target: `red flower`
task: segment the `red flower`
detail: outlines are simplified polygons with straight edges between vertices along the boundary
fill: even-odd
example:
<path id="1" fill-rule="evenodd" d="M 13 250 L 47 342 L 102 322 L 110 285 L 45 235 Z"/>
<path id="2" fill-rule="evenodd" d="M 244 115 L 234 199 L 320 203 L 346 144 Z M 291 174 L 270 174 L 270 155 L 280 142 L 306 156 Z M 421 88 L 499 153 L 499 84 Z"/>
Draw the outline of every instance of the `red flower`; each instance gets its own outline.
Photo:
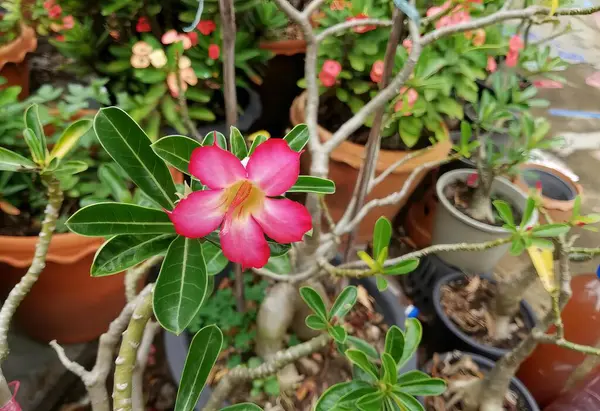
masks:
<path id="1" fill-rule="evenodd" d="M 537 182 L 536 180 L 535 187 L 537 192 L 540 193 L 542 192 L 542 183 L 539 179 Z"/>
<path id="2" fill-rule="evenodd" d="M 364 25 L 362 26 L 356 26 L 352 28 L 353 31 L 360 34 L 376 29 L 376 25 Z M 362 13 L 361 13 L 357 15 L 356 16 L 347 18 L 346 21 L 351 21 L 368 19 L 369 18 L 366 14 Z"/>
<path id="3" fill-rule="evenodd" d="M 372 66 L 372 68 L 370 72 L 370 77 L 373 82 L 377 83 L 381 82 L 384 70 L 384 62 L 381 60 L 377 60 Z"/>
<path id="4" fill-rule="evenodd" d="M 215 60 L 219 58 L 220 54 L 220 47 L 216 44 L 211 44 L 208 48 L 208 54 L 209 58 Z"/>
<path id="5" fill-rule="evenodd" d="M 475 187 L 477 185 L 478 179 L 478 175 L 477 173 L 473 173 L 468 176 L 466 182 L 467 186 L 471 187 Z"/>
<path id="6" fill-rule="evenodd" d="M 509 42 L 509 51 L 517 52 L 522 49 L 524 48 L 524 43 L 522 39 L 517 35 L 513 35 L 515 36 L 512 36 Z"/>
<path id="7" fill-rule="evenodd" d="M 323 65 L 320 73 L 319 74 L 319 78 L 322 84 L 326 87 L 332 87 L 336 82 L 336 80 L 342 68 L 340 63 L 334 60 L 326 60 Z"/>
<path id="8" fill-rule="evenodd" d="M 404 46 L 409 54 L 410 54 L 412 49 L 412 40 L 410 39 L 406 39 L 402 41 L 403 48 Z"/>
<path id="9" fill-rule="evenodd" d="M 519 52 L 516 50 L 510 50 L 507 55 L 506 58 L 506 63 L 507 67 L 514 67 L 517 65 L 519 56 Z"/>
<path id="10" fill-rule="evenodd" d="M 199 30 L 202 35 L 209 35 L 216 30 L 216 25 L 214 21 L 210 20 L 202 20 L 197 24 L 197 29 Z"/>
<path id="11" fill-rule="evenodd" d="M 136 31 L 139 33 L 151 32 L 151 26 L 149 21 L 147 17 L 143 16 L 141 17 L 139 17 L 139 18 L 136 25 Z"/>
<path id="12" fill-rule="evenodd" d="M 63 29 L 69 30 L 73 28 L 75 23 L 74 18 L 72 15 L 69 15 L 63 18 Z"/>
<path id="13" fill-rule="evenodd" d="M 494 73 L 497 69 L 497 64 L 493 56 L 488 56 L 487 64 L 486 68 L 489 73 Z"/>
<path id="14" fill-rule="evenodd" d="M 65 40 L 65 39 L 64 35 L 59 35 L 55 37 L 55 40 L 59 42 L 64 42 Z"/>
<path id="15" fill-rule="evenodd" d="M 50 18 L 59 18 L 62 13 L 62 8 L 58 5 L 54 4 L 48 11 L 48 14 Z"/>
<path id="16" fill-rule="evenodd" d="M 189 32 L 191 33 L 187 33 L 187 36 L 190 40 L 192 44 L 192 46 L 196 46 L 198 43 L 198 34 L 195 32 Z"/>
<path id="17" fill-rule="evenodd" d="M 46 11 L 49 11 L 51 7 L 55 5 L 55 0 L 47 0 L 43 2 L 43 6 Z"/>

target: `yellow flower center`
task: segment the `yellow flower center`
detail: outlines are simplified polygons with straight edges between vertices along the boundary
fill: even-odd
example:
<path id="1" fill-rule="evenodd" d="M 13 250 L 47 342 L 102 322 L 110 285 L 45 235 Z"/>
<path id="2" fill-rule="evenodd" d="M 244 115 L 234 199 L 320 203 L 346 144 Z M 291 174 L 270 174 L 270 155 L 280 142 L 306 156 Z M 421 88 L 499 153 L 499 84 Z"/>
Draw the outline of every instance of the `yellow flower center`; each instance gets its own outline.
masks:
<path id="1" fill-rule="evenodd" d="M 257 210 L 262 206 L 265 196 L 261 190 L 250 182 L 246 180 L 242 180 L 233 184 L 226 189 L 223 197 L 222 208 L 232 218 L 247 218 L 252 212 Z"/>

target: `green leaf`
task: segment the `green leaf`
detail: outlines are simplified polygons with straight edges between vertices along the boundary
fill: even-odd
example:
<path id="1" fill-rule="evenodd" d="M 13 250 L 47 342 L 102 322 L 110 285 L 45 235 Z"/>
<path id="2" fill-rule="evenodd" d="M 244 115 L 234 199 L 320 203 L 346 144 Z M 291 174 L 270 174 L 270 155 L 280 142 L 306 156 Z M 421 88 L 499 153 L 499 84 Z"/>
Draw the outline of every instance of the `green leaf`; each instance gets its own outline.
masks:
<path id="1" fill-rule="evenodd" d="M 320 397 L 315 407 L 315 411 L 349 411 L 355 409 L 355 401 L 362 396 L 377 390 L 365 382 L 355 380 L 353 381 L 345 382 L 336 384 L 328 388 Z"/>
<path id="2" fill-rule="evenodd" d="M 330 311 L 328 318 L 342 320 L 345 316 L 352 308 L 356 302 L 358 294 L 357 288 L 354 286 L 348 286 L 339 294 L 334 303 Z"/>
<path id="3" fill-rule="evenodd" d="M 208 278 L 205 261 L 202 252 L 202 243 L 197 239 L 191 239 L 180 236 L 172 242 L 165 257 L 154 289 L 153 302 L 155 316 L 162 327 L 176 334 L 180 334 L 196 315 L 208 293 Z"/>
<path id="4" fill-rule="evenodd" d="M 62 159 L 76 146 L 80 138 L 90 130 L 93 124 L 91 120 L 85 119 L 81 119 L 73 123 L 63 132 L 54 146 L 50 154 L 50 160 L 54 158 Z"/>
<path id="5" fill-rule="evenodd" d="M 252 403 L 239 403 L 241 404 L 237 404 L 223 408 L 219 411 L 263 411 L 263 409 L 257 405 Z"/>
<path id="6" fill-rule="evenodd" d="M 290 260 L 288 255 L 282 255 L 284 256 L 272 257 L 270 258 L 264 268 L 268 270 L 277 274 L 287 275 L 291 273 L 291 265 Z"/>
<path id="7" fill-rule="evenodd" d="M 324 302 L 320 294 L 312 288 L 306 286 L 300 288 L 300 293 L 302 298 L 306 303 L 323 321 L 327 322 L 328 318 L 327 310 Z"/>
<path id="8" fill-rule="evenodd" d="M 533 237 L 528 240 L 532 241 L 530 246 L 535 246 L 542 249 L 550 249 L 550 250 L 554 249 L 554 243 L 550 240 L 549 240 L 542 238 L 537 238 Z"/>
<path id="9" fill-rule="evenodd" d="M 427 378 L 401 383 L 394 387 L 394 391 L 416 396 L 435 396 L 440 395 L 446 391 L 446 384 L 444 380 L 427 376 Z"/>
<path id="10" fill-rule="evenodd" d="M 407 274 L 413 271 L 418 267 L 419 263 L 419 259 L 408 259 L 393 265 L 385 267 L 384 268 L 383 274 L 388 275 L 402 275 Z"/>
<path id="11" fill-rule="evenodd" d="M 397 374 L 396 363 L 394 359 L 389 354 L 384 352 L 381 356 L 381 361 L 383 373 L 383 381 L 388 384 L 392 385 L 396 384 L 397 380 Z"/>
<path id="12" fill-rule="evenodd" d="M 580 213 L 581 205 L 581 196 L 577 195 L 574 201 L 573 209 L 573 213 L 572 214 L 573 218 L 579 217 Z M 528 221 L 526 220 L 524 219 L 524 221 Z"/>
<path id="13" fill-rule="evenodd" d="M 102 108 L 96 115 L 94 122 L 94 129 L 101 144 L 108 153 L 125 171 L 137 186 L 164 208 L 172 209 L 177 198 L 175 194 L 176 189 L 169 171 L 165 163 L 155 153 L 150 146 L 151 141 L 137 123 L 124 111 L 116 107 Z"/>
<path id="14" fill-rule="evenodd" d="M 323 330 L 327 328 L 327 323 L 322 319 L 318 316 L 314 314 L 311 314 L 306 317 L 305 322 L 308 327 L 314 330 Z"/>
<path id="15" fill-rule="evenodd" d="M 531 197 L 530 196 L 527 200 L 526 206 L 521 221 L 521 227 L 523 227 L 524 228 L 531 218 L 532 215 L 535 208 L 535 200 Z"/>
<path id="16" fill-rule="evenodd" d="M 222 133 L 216 131 L 212 131 L 212 132 L 207 133 L 205 137 L 202 142 L 202 146 L 207 146 L 215 144 L 215 140 L 216 140 L 216 144 L 224 150 L 227 150 L 227 141 L 225 137 Z"/>
<path id="17" fill-rule="evenodd" d="M 219 328 L 215 325 L 210 325 L 199 330 L 192 340 L 187 356 L 179 386 L 177 396 L 175 407 L 175 411 L 192 411 L 195 407 L 211 370 L 215 363 L 220 353 L 223 342 L 223 335 Z"/>
<path id="18" fill-rule="evenodd" d="M 468 151 L 469 142 L 470 142 L 472 135 L 472 130 L 471 125 L 467 122 L 462 120 L 461 125 L 461 140 L 460 138 L 461 145 L 461 149 L 468 149 L 465 151 Z"/>
<path id="19" fill-rule="evenodd" d="M 121 235 L 113 237 L 103 244 L 96 253 L 90 272 L 93 277 L 98 277 L 105 276 L 121 272 L 142 262 L 151 257 L 165 253 L 176 236 L 172 234 L 165 234 L 159 235 L 151 234 L 149 235 Z"/>
<path id="20" fill-rule="evenodd" d="M 160 210 L 129 204 L 108 202 L 93 204 L 85 207 L 79 210 L 67 220 L 66 225 L 72 231 L 78 234 L 86 236 L 109 236 L 121 234 L 148 234 L 175 233 L 174 227 L 166 213 Z"/>
<path id="21" fill-rule="evenodd" d="M 416 370 L 412 370 L 400 375 L 398 378 L 397 385 L 407 384 L 412 382 L 414 381 L 418 381 L 432 378 L 429 375 L 421 371 Z"/>
<path id="22" fill-rule="evenodd" d="M 266 135 L 258 134 L 260 135 L 256 136 L 252 142 L 248 155 L 251 155 L 259 145 L 263 143 L 268 140 L 268 137 L 264 136 Z"/>
<path id="23" fill-rule="evenodd" d="M 230 130 L 230 137 L 231 151 L 238 159 L 242 160 L 248 156 L 248 151 L 245 140 L 240 131 L 236 127 L 232 126 Z"/>
<path id="24" fill-rule="evenodd" d="M 561 224 L 557 223 L 555 224 L 548 224 L 540 226 L 534 227 L 531 232 L 534 237 L 556 237 L 560 235 L 565 234 L 570 230 L 570 226 L 567 224 Z"/>
<path id="25" fill-rule="evenodd" d="M 24 115 L 24 119 L 25 125 L 27 129 L 31 129 L 33 133 L 32 137 L 35 141 L 36 151 L 38 147 L 42 155 L 42 161 L 40 164 L 44 162 L 48 152 L 47 147 L 45 134 L 40 120 L 39 113 L 39 108 L 37 104 L 31 104 L 26 110 Z M 26 140 L 27 143 L 33 153 L 34 150 L 28 141 Z"/>
<path id="26" fill-rule="evenodd" d="M 376 222 L 374 229 L 373 236 L 373 255 L 375 259 L 378 259 L 384 248 L 389 246 L 390 240 L 391 240 L 392 228 L 390 221 L 385 217 L 380 217 Z"/>
<path id="27" fill-rule="evenodd" d="M 88 169 L 88 165 L 86 162 L 82 161 L 71 160 L 60 164 L 53 172 L 53 173 L 59 177 L 66 175 L 71 177 L 75 174 L 80 173 Z"/>
<path id="28" fill-rule="evenodd" d="M 349 345 L 361 351 L 371 358 L 376 359 L 380 357 L 376 349 L 370 344 L 366 341 L 360 338 L 353 336 L 349 335 L 346 341 Z"/>
<path id="29" fill-rule="evenodd" d="M 513 215 L 510 205 L 506 202 L 501 200 L 494 200 L 493 204 L 500 216 L 503 221 L 510 226 L 513 227 L 515 226 Z"/>
<path id="30" fill-rule="evenodd" d="M 357 400 L 356 405 L 357 409 L 363 411 L 381 411 L 385 395 L 383 392 L 377 391 L 378 392 L 371 393 L 363 396 Z"/>
<path id="31" fill-rule="evenodd" d="M 189 174 L 189 164 L 192 153 L 195 149 L 201 147 L 201 144 L 195 140 L 185 136 L 179 135 L 172 135 L 161 138 L 151 145 L 152 148 L 157 155 L 165 161 L 183 173 Z"/>
<path id="32" fill-rule="evenodd" d="M 35 135 L 32 129 L 28 128 L 23 130 L 23 136 L 26 143 L 29 148 L 31 156 L 35 163 L 41 165 L 45 164 L 46 158 L 46 154 L 39 140 Z"/>
<path id="33" fill-rule="evenodd" d="M 403 411 L 425 411 L 423 405 L 416 399 L 410 395 L 400 392 L 394 392 L 394 396 L 404 407 Z"/>
<path id="34" fill-rule="evenodd" d="M 342 344 L 346 341 L 347 335 L 347 333 L 345 329 L 341 326 L 337 325 L 332 327 L 328 329 L 328 331 L 332 338 L 338 343 Z"/>
<path id="35" fill-rule="evenodd" d="M 335 193 L 335 183 L 331 180 L 323 178 L 310 176 L 300 175 L 298 179 L 294 185 L 287 191 L 288 193 L 295 192 L 309 192 L 323 194 L 331 194 Z"/>
<path id="36" fill-rule="evenodd" d="M 378 371 L 375 365 L 374 366 L 368 358 L 367 358 L 366 354 L 361 351 L 353 349 L 348 349 L 345 353 L 349 360 L 361 369 L 373 377 L 373 378 L 378 379 Z"/>
<path id="37" fill-rule="evenodd" d="M 400 368 L 414 355 L 417 350 L 421 340 L 422 334 L 422 325 L 417 319 L 413 318 L 407 319 L 405 324 L 404 341 L 404 345 L 402 355 L 400 359 L 397 363 L 398 368 Z"/>
<path id="38" fill-rule="evenodd" d="M 0 147 L 0 171 L 23 171 L 34 170 L 37 166 L 33 161 L 5 148 Z"/>
<path id="39" fill-rule="evenodd" d="M 221 249 L 210 242 L 207 241 L 202 243 L 203 254 L 206 264 L 208 276 L 212 276 L 217 274 L 224 270 L 229 262 L 223 254 Z"/>
<path id="40" fill-rule="evenodd" d="M 379 275 L 377 275 L 376 278 L 376 284 L 378 291 L 382 292 L 388 289 L 388 284 L 387 280 L 383 277 Z"/>
<path id="41" fill-rule="evenodd" d="M 305 124 L 299 124 L 292 129 L 284 138 L 284 139 L 288 144 L 290 148 L 294 151 L 299 152 L 305 147 L 308 142 L 310 138 L 308 128 Z"/>
<path id="42" fill-rule="evenodd" d="M 386 334 L 384 352 L 390 355 L 395 362 L 399 363 L 402 358 L 405 347 L 405 338 L 404 334 L 398 326 L 394 325 L 389 328 Z"/>
<path id="43" fill-rule="evenodd" d="M 128 203 L 132 201 L 132 196 L 123 178 L 115 169 L 113 164 L 102 164 L 98 169 L 98 177 L 102 184 L 109 188 L 113 198 L 120 202 L 124 202 Z"/>
<path id="44" fill-rule="evenodd" d="M 525 250 L 526 246 L 523 241 L 520 237 L 516 237 L 515 239 L 514 237 L 509 251 L 511 255 L 516 256 L 520 255 L 524 250 Z"/>

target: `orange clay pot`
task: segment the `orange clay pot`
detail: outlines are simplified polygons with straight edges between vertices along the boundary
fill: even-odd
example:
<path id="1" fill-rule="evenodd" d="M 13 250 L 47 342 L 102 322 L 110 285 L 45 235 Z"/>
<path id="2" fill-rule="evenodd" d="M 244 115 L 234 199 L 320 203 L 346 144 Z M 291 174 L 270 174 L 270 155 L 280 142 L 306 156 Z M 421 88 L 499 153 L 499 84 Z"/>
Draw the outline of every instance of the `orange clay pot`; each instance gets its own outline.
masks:
<path id="1" fill-rule="evenodd" d="M 365 155 L 365 146 L 348 141 L 344 141 L 331 153 L 329 165 L 329 176 L 336 184 L 336 192 L 325 197 L 333 218 L 337 221 L 341 218 L 352 197 L 355 185 L 358 178 L 359 170 Z M 400 190 L 414 169 L 424 163 L 443 159 L 448 156 L 451 146 L 451 141 L 444 141 L 434 145 L 432 149 L 400 166 L 382 182 L 373 188 L 366 201 L 383 197 Z M 413 181 L 408 189 L 404 200 L 393 205 L 374 208 L 363 220 L 358 231 L 358 242 L 365 243 L 371 239 L 374 225 L 379 217 L 384 216 L 392 220 L 397 213 L 404 205 L 406 201 L 425 176 L 429 170 L 423 170 Z M 379 174 L 401 158 L 410 154 L 411 151 L 380 150 L 375 173 Z M 291 123 L 295 125 L 305 122 L 305 115 L 306 93 L 303 93 L 294 100 L 290 112 Z M 310 157 L 306 155 L 301 157 L 301 164 L 302 172 L 306 174 L 310 167 Z M 327 141 L 333 136 L 331 132 L 319 126 L 319 134 L 321 141 Z"/>
<path id="2" fill-rule="evenodd" d="M 21 24 L 21 34 L 13 41 L 0 47 L 0 76 L 4 77 L 7 81 L 0 88 L 1 89 L 13 86 L 20 86 L 22 89 L 19 98 L 24 100 L 29 94 L 29 66 L 26 59 L 26 55 L 37 48 L 37 39 L 34 30 L 30 27 Z"/>
<path id="3" fill-rule="evenodd" d="M 585 354 L 548 344 L 540 344 L 531 355 L 520 367 L 517 376 L 527 387 L 541 407 L 546 406 L 559 396 L 571 374 L 585 358 Z M 596 346 L 600 340 L 600 288 L 600 281 L 594 273 L 574 276 L 571 283 L 573 294 L 562 313 L 566 340 L 583 345 Z M 551 333 L 556 332 L 553 325 L 547 332 Z"/>
<path id="4" fill-rule="evenodd" d="M 39 278 L 16 311 L 14 325 L 35 339 L 46 341 L 55 339 L 62 343 L 79 343 L 93 340 L 106 331 L 110 323 L 121 311 L 125 303 L 124 274 L 94 278 L 90 276 L 90 268 L 96 251 L 105 240 L 101 238 L 85 237 L 70 233 L 55 234 L 52 238 L 48 252 L 46 266 Z M 4 297 L 26 272 L 31 263 L 38 236 L 19 237 L 0 236 L 0 291 Z"/>
<path id="5" fill-rule="evenodd" d="M 404 222 L 404 228 L 408 237 L 409 237 L 415 247 L 419 249 L 427 247 L 431 245 L 434 219 L 437 202 L 435 195 L 435 189 L 428 190 L 420 201 L 412 203 L 409 207 Z"/>
<path id="6" fill-rule="evenodd" d="M 305 53 L 306 49 L 306 40 L 281 40 L 279 41 L 264 41 L 259 44 L 259 48 L 273 52 L 276 55 L 280 55 L 291 56 L 297 54 Z"/>

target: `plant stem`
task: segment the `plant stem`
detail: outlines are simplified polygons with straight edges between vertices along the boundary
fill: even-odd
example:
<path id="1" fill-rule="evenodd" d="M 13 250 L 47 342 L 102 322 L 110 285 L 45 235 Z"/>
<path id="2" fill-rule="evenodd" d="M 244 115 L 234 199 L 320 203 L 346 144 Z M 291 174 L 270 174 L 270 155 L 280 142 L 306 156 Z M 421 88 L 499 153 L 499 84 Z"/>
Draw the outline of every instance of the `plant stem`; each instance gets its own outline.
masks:
<path id="1" fill-rule="evenodd" d="M 238 366 L 234 368 L 220 380 L 213 392 L 203 411 L 213 411 L 218 410 L 234 388 L 238 385 L 244 382 L 258 379 L 262 379 L 275 374 L 287 365 L 292 363 L 325 347 L 330 340 L 329 334 L 323 334 L 308 341 L 279 352 L 273 358 L 257 367 L 251 369 L 244 366 Z"/>
<path id="2" fill-rule="evenodd" d="M 240 313 L 245 313 L 244 283 L 244 274 L 241 265 L 235 263 L 234 268 L 234 272 L 235 276 L 234 280 L 236 304 L 237 311 Z"/>
<path id="3" fill-rule="evenodd" d="M 115 365 L 113 396 L 113 407 L 114 411 L 132 411 L 133 373 L 137 358 L 137 354 L 144 332 L 146 325 L 150 318 L 153 312 L 152 303 L 152 287 L 145 294 L 140 296 L 127 328 L 123 335 L 121 346 L 117 357 L 115 361 Z"/>
<path id="4" fill-rule="evenodd" d="M 198 132 L 196 127 L 189 115 L 189 112 L 184 90 L 184 85 L 179 68 L 178 69 L 179 59 L 179 55 L 177 58 L 177 66 L 175 71 L 178 88 L 178 92 L 177 96 L 180 109 L 181 116 L 191 136 L 193 136 L 198 142 L 202 141 L 202 136 Z"/>
<path id="5" fill-rule="evenodd" d="M 233 0 L 219 0 L 219 8 L 222 25 L 222 48 L 223 70 L 224 90 L 225 100 L 226 122 L 228 128 L 237 124 L 237 98 L 235 80 L 235 47 L 236 27 Z"/>

